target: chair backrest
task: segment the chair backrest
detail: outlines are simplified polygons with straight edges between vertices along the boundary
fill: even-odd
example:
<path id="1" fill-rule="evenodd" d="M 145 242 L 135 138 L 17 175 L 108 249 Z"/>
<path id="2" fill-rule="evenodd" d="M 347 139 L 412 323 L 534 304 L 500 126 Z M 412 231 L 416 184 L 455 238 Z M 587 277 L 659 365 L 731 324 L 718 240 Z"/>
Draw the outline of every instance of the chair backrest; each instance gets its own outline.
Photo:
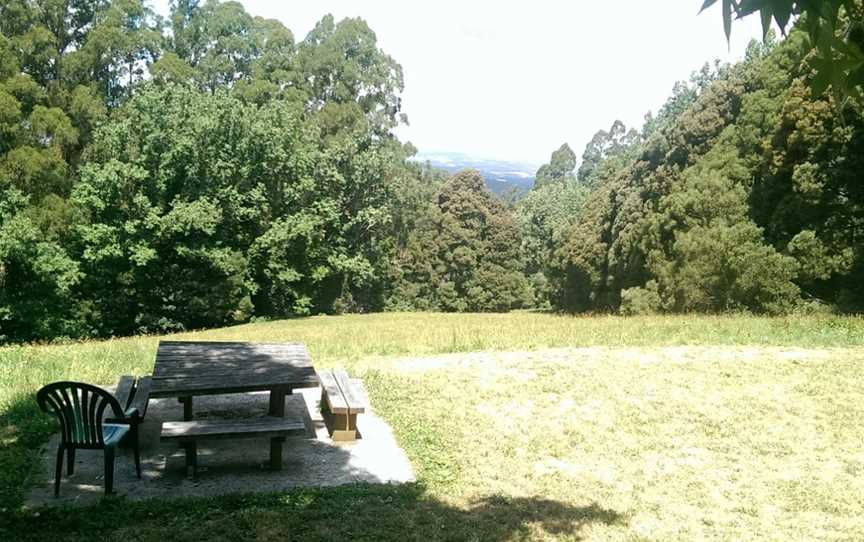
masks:
<path id="1" fill-rule="evenodd" d="M 110 418 L 122 420 L 124 416 L 122 408 L 116 398 L 104 389 L 85 383 L 64 381 L 46 385 L 37 392 L 37 401 L 41 409 L 46 412 L 52 411 L 60 420 L 62 440 L 66 443 L 97 447 L 104 446 L 103 423 L 107 413 Z"/>

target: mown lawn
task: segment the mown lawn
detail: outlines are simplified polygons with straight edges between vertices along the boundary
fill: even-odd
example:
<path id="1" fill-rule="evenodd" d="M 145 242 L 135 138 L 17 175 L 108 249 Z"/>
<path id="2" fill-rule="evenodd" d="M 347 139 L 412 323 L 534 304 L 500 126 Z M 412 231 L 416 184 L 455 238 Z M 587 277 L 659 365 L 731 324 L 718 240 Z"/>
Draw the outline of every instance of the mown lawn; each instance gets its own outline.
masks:
<path id="1" fill-rule="evenodd" d="M 864 319 L 832 317 L 569 317 L 514 312 L 507 315 L 392 314 L 312 318 L 256 324 L 178 335 L 187 338 L 238 340 L 299 340 L 307 343 L 318 366 L 343 365 L 364 378 L 375 408 L 390 422 L 416 468 L 418 483 L 405 486 L 356 486 L 263 495 L 132 503 L 114 497 L 93 508 L 22 510 L 23 493 L 37 457 L 53 426 L 36 408 L 32 393 L 46 382 L 67 378 L 110 384 L 121 374 L 150 372 L 158 336 L 62 345 L 4 347 L 0 354 L 0 540 L 53 539 L 153 540 L 246 539 L 330 540 L 537 540 L 861 540 L 864 532 Z"/>

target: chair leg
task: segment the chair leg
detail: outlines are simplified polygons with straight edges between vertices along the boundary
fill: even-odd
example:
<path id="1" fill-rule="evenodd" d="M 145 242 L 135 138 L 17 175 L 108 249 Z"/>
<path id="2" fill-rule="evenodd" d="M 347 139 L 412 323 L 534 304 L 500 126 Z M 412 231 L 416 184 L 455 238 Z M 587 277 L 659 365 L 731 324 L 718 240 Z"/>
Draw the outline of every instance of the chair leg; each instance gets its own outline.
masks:
<path id="1" fill-rule="evenodd" d="M 104 451 L 105 458 L 104 467 L 105 495 L 110 495 L 113 491 L 114 460 L 115 456 L 115 450 L 114 446 L 105 446 Z"/>
<path id="2" fill-rule="evenodd" d="M 139 444 L 139 424 L 135 423 L 132 427 L 130 434 L 132 441 L 137 478 L 141 479 L 140 451 Z"/>
<path id="3" fill-rule="evenodd" d="M 60 482 L 62 474 L 62 468 L 65 448 L 63 444 L 58 446 L 55 474 L 54 493 L 55 497 L 59 497 Z"/>
<path id="4" fill-rule="evenodd" d="M 71 475 L 74 474 L 75 453 L 75 449 L 72 445 L 67 448 L 67 475 Z"/>

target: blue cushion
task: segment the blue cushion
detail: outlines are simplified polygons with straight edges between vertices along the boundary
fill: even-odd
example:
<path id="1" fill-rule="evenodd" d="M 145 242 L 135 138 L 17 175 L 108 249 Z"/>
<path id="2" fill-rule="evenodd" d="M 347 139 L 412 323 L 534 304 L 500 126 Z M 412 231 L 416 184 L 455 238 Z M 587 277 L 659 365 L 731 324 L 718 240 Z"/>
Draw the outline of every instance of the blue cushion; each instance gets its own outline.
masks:
<path id="1" fill-rule="evenodd" d="M 129 425 L 123 424 L 115 424 L 105 423 L 102 425 L 103 431 L 103 437 L 105 445 L 108 446 L 116 445 L 129 431 Z"/>

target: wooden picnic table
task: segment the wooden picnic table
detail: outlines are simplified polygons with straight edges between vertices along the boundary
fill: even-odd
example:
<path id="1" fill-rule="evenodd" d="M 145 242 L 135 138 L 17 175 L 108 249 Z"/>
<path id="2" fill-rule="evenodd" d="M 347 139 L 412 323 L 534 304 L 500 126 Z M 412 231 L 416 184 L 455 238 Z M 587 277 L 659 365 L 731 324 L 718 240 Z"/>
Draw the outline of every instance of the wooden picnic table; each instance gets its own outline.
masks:
<path id="1" fill-rule="evenodd" d="M 285 396 L 298 388 L 318 387 L 319 381 L 304 343 L 267 343 L 188 341 L 160 341 L 156 356 L 150 397 L 177 397 L 183 404 L 184 420 L 189 421 L 193 416 L 193 397 L 203 395 L 240 393 L 254 391 L 270 391 L 269 415 L 285 417 Z"/>

